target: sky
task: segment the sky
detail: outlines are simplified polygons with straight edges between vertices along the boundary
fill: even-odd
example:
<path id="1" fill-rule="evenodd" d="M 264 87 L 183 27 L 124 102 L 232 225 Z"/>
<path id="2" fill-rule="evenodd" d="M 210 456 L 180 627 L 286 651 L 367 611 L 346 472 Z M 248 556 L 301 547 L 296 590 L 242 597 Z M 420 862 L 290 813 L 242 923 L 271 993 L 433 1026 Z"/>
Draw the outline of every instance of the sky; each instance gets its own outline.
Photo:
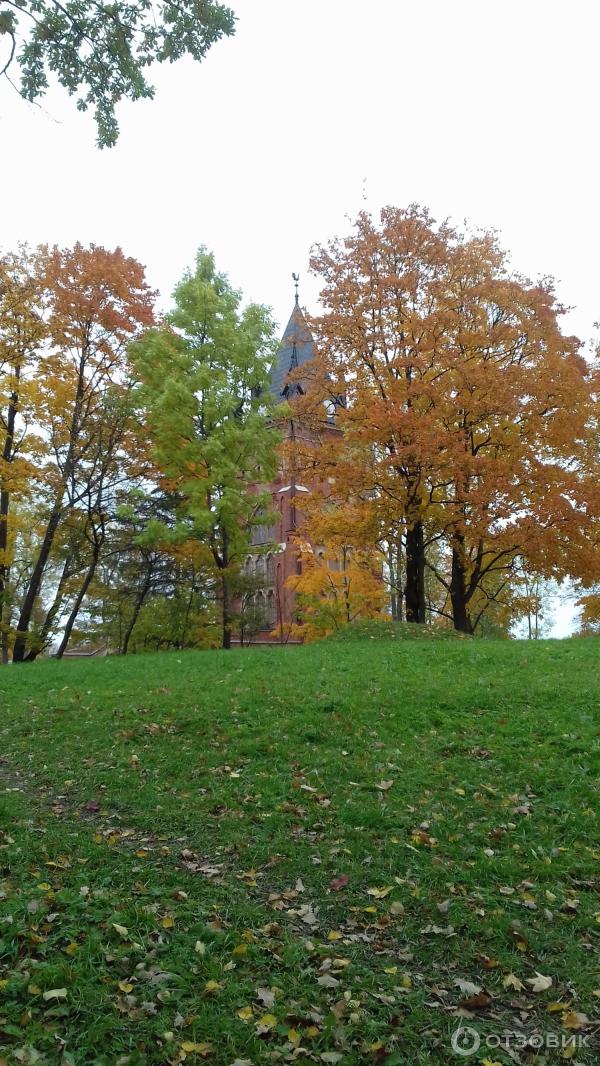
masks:
<path id="1" fill-rule="evenodd" d="M 310 246 L 347 232 L 358 210 L 418 202 L 438 217 L 498 230 L 515 268 L 529 276 L 554 275 L 560 300 L 571 308 L 565 328 L 589 342 L 600 314 L 597 259 L 600 248 L 600 197 L 598 193 L 598 50 L 600 6 L 592 0 L 333 0 L 230 0 L 238 18 L 236 35 L 215 45 L 201 65 L 187 60 L 153 71 L 156 99 L 119 105 L 120 139 L 115 149 L 97 150 L 92 113 L 81 114 L 62 90 L 50 90 L 41 108 L 24 103 L 6 82 L 0 83 L 1 205 L 0 247 L 10 251 L 19 241 L 119 246 L 146 265 L 148 278 L 167 308 L 171 292 L 201 244 L 214 251 L 218 266 L 249 299 L 269 304 L 283 327 L 293 306 L 292 271 L 301 273 L 301 303 L 316 310 L 319 284 L 307 274 Z"/>

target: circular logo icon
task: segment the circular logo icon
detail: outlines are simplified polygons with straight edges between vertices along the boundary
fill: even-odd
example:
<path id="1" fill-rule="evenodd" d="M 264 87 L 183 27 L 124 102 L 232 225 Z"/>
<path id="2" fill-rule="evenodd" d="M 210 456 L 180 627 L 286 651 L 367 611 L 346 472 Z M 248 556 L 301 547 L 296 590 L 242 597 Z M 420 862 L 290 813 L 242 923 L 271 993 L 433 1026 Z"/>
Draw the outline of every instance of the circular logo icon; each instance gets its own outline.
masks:
<path id="1" fill-rule="evenodd" d="M 456 1054 L 465 1057 L 475 1054 L 479 1049 L 481 1042 L 481 1038 L 477 1031 L 470 1027 L 464 1026 L 454 1030 L 451 1039 L 451 1047 Z"/>

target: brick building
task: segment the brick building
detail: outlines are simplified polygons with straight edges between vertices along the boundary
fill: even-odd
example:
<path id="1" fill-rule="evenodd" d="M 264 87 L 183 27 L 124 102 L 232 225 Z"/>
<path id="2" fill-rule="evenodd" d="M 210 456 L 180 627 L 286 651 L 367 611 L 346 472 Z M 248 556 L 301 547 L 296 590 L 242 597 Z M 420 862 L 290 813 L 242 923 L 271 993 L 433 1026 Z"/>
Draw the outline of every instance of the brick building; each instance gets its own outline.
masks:
<path id="1" fill-rule="evenodd" d="M 256 590 L 246 595 L 242 604 L 242 615 L 245 610 L 265 619 L 263 626 L 252 634 L 252 643 L 289 643 L 289 627 L 295 617 L 295 594 L 287 585 L 288 578 L 301 572 L 301 564 L 294 543 L 294 539 L 301 521 L 302 498 L 311 488 L 300 483 L 293 476 L 281 469 L 277 477 L 267 488 L 271 495 L 271 510 L 278 518 L 273 526 L 259 525 L 254 528 L 251 548 L 245 560 L 244 570 L 249 582 L 257 586 Z M 302 384 L 288 380 L 290 373 L 312 359 L 314 354 L 314 342 L 296 296 L 295 305 L 281 341 L 271 375 L 271 387 L 278 401 L 292 400 L 294 395 L 302 391 Z M 278 429 L 285 439 L 301 439 L 306 436 L 307 430 L 292 417 L 278 424 Z M 333 413 L 324 416 L 322 433 L 336 433 Z"/>

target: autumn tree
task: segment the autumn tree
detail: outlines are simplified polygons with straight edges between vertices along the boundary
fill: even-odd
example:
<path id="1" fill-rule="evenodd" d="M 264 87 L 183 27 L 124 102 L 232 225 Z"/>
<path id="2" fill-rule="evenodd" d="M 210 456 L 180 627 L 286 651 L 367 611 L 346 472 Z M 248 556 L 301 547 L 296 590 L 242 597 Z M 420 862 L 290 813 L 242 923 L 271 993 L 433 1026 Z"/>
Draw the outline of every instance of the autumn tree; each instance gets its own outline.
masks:
<path id="1" fill-rule="evenodd" d="M 213 257 L 202 249 L 198 254 L 194 270 L 186 274 L 174 293 L 175 306 L 161 327 L 151 331 L 130 351 L 143 385 L 141 392 L 154 460 L 162 474 L 164 487 L 179 494 L 184 501 L 179 518 L 186 535 L 204 543 L 210 551 L 220 602 L 223 647 L 230 647 L 234 613 L 235 578 L 248 545 L 252 522 L 261 521 L 267 496 L 259 487 L 274 476 L 276 436 L 269 422 L 274 402 L 269 387 L 269 367 L 274 353 L 274 327 L 267 309 L 253 303 L 241 309 L 241 294 L 232 288 L 226 276 L 217 272 Z"/>
<path id="2" fill-rule="evenodd" d="M 446 224 L 437 225 L 426 210 L 413 206 L 406 210 L 385 208 L 378 223 L 362 212 L 350 236 L 315 251 L 312 267 L 322 280 L 323 315 L 313 322 L 319 354 L 313 365 L 310 386 L 298 403 L 302 416 L 318 427 L 324 404 L 343 394 L 347 401 L 338 411 L 339 436 L 323 436 L 305 457 L 341 502 L 354 500 L 376 528 L 375 542 L 396 544 L 401 533 L 406 620 L 423 623 L 426 619 L 426 571 L 433 554 L 427 547 L 443 542 L 448 566 L 435 571 L 447 592 L 455 628 L 471 633 L 510 575 L 518 557 L 526 556 L 531 566 L 549 577 L 579 571 L 594 564 L 589 545 L 597 514 L 583 460 L 589 439 L 592 372 L 579 353 L 579 342 L 560 331 L 561 308 L 548 281 L 533 283 L 511 271 L 493 233 L 462 234 Z"/>
<path id="3" fill-rule="evenodd" d="M 0 73 L 10 80 L 15 66 L 20 72 L 19 92 L 24 99 L 33 102 L 44 96 L 53 75 L 69 95 L 76 95 L 78 110 L 94 109 L 99 147 L 114 145 L 119 134 L 115 113 L 116 104 L 123 98 L 133 100 L 152 97 L 155 90 L 146 77 L 150 64 L 173 62 L 186 55 L 200 61 L 216 41 L 235 32 L 235 19 L 232 10 L 215 0 L 165 0 L 157 6 L 142 0 L 126 3 L 99 4 L 86 0 L 0 0 Z"/>
<path id="4" fill-rule="evenodd" d="M 105 547 L 88 592 L 84 610 L 77 620 L 76 635 L 100 644 L 116 653 L 123 654 L 137 650 L 204 646 L 213 642 L 218 631 L 211 560 L 205 546 L 194 540 L 186 540 L 178 519 L 180 500 L 177 496 L 162 492 L 144 479 L 142 485 L 122 488 L 116 496 L 114 509 L 107 522 Z"/>
<path id="5" fill-rule="evenodd" d="M 31 496 L 37 473 L 37 465 L 44 448 L 36 421 L 36 396 L 33 378 L 36 353 L 45 336 L 37 255 L 25 249 L 15 254 L 8 254 L 0 258 L 0 643 L 3 663 L 8 659 L 8 626 L 7 615 L 11 557 L 10 536 L 11 503 L 17 497 L 22 503 Z"/>
<path id="6" fill-rule="evenodd" d="M 145 281 L 142 266 L 118 250 L 111 252 L 95 246 L 86 249 L 77 244 L 74 249 L 42 251 L 40 271 L 47 334 L 43 348 L 38 354 L 36 374 L 38 396 L 36 416 L 42 426 L 48 452 L 39 493 L 39 507 L 43 518 L 38 548 L 20 607 L 13 650 L 13 662 L 34 659 L 44 645 L 30 633 L 33 616 L 61 525 L 83 506 L 88 516 L 87 533 L 94 569 L 98 562 L 94 557 L 102 527 L 102 503 L 110 471 L 118 456 L 127 419 L 123 417 L 123 404 L 131 386 L 128 373 L 127 346 L 142 330 L 152 324 L 152 294 Z"/>

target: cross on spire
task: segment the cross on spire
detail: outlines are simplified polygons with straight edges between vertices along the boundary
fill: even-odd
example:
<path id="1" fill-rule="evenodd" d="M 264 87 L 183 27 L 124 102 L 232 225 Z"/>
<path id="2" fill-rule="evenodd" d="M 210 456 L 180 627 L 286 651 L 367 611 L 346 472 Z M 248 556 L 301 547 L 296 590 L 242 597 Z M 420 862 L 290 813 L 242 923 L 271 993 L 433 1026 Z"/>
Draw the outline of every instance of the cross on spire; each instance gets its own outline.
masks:
<path id="1" fill-rule="evenodd" d="M 296 306 L 299 306 L 299 274 L 293 272 L 292 277 L 295 283 L 295 302 Z"/>

